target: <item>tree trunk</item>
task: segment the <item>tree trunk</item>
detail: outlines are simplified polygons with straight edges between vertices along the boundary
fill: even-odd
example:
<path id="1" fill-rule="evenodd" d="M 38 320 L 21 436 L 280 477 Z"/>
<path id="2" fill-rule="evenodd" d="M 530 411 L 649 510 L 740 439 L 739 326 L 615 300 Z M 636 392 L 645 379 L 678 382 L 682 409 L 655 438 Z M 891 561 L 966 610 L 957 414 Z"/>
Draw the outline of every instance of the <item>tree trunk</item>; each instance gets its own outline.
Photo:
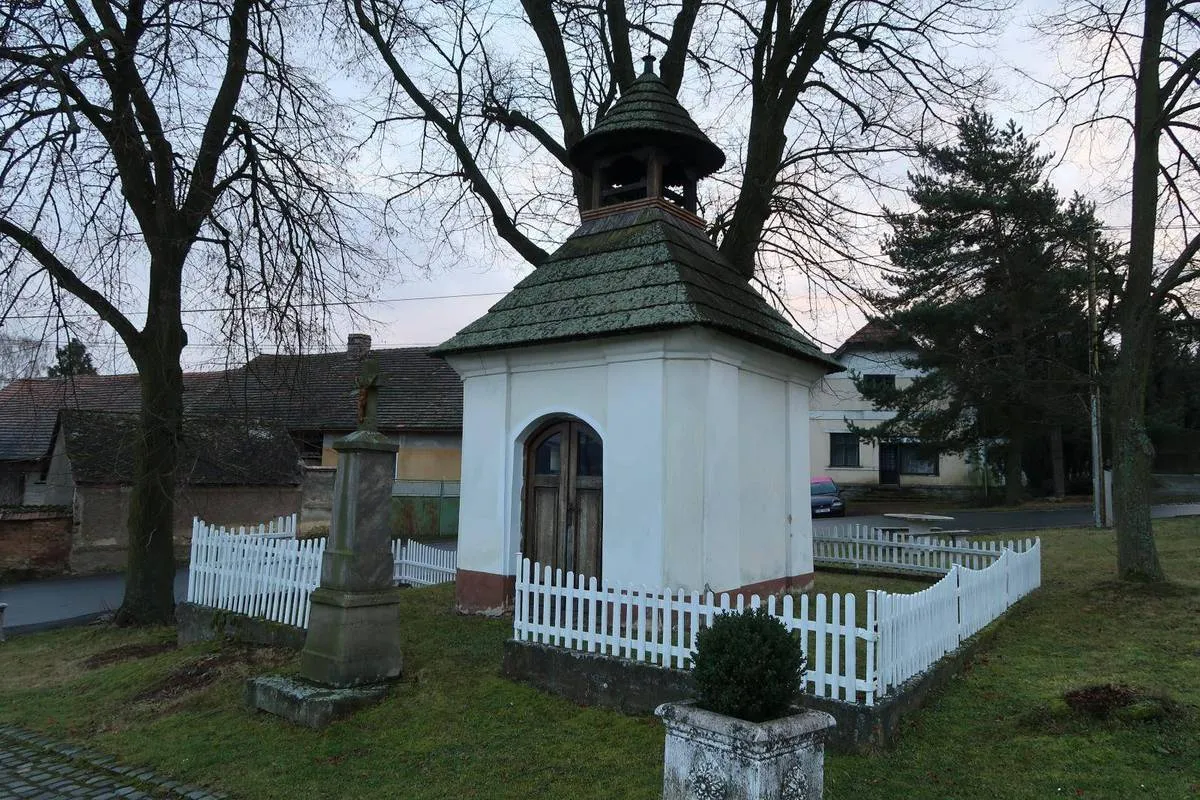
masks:
<path id="1" fill-rule="evenodd" d="M 1066 493 L 1066 484 L 1062 427 L 1054 424 L 1050 429 L 1050 441 L 1053 481 L 1053 491 L 1056 498 L 1062 499 Z"/>
<path id="2" fill-rule="evenodd" d="M 1024 445 L 1024 432 L 1015 427 L 1010 430 L 1008 448 L 1005 461 L 1006 480 L 1005 485 L 1005 503 L 1009 505 L 1018 505 L 1022 501 L 1024 494 L 1022 483 L 1022 464 Z"/>
<path id="3" fill-rule="evenodd" d="M 1120 579 L 1154 582 L 1165 580 L 1154 542 L 1150 516 L 1150 486 L 1153 451 L 1145 426 L 1145 397 L 1154 336 L 1153 269 L 1158 200 L 1160 86 L 1158 66 L 1167 9 L 1165 0 L 1146 0 L 1135 99 L 1130 241 L 1127 279 L 1121 296 L 1120 315 L 1121 346 L 1111 391 L 1114 467 L 1113 508 L 1116 518 L 1117 566 Z"/>
<path id="4" fill-rule="evenodd" d="M 155 270 L 152 265 L 147 324 L 131 354 L 138 369 L 142 402 L 141 414 L 142 434 L 136 443 L 133 481 L 128 522 L 128 556 L 124 599 L 115 619 L 118 625 L 168 625 L 174 623 L 174 508 L 179 445 L 183 415 L 183 386 L 180 356 L 187 339 L 181 322 L 179 280 L 184 255 L 179 255 L 178 264 Z"/>
<path id="5" fill-rule="evenodd" d="M 1137 359 L 1137 353 L 1147 347 L 1153 336 L 1153 325 L 1122 331 L 1122 349 L 1112 387 L 1111 422 L 1115 455 L 1113 467 L 1113 510 L 1116 520 L 1118 577 L 1125 581 L 1157 582 L 1165 580 L 1153 536 L 1150 509 L 1150 493 L 1153 447 L 1146 429 L 1144 402 L 1149 358 Z"/>

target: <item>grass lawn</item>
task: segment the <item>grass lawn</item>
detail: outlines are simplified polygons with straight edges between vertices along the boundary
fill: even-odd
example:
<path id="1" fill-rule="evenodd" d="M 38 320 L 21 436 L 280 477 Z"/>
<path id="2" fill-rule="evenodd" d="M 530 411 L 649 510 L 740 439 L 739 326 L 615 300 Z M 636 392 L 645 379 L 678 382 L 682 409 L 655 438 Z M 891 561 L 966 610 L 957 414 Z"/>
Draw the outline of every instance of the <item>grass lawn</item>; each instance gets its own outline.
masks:
<path id="1" fill-rule="evenodd" d="M 204 784 L 241 798 L 655 798 L 661 792 L 662 729 L 654 718 L 633 718 L 576 706 L 498 678 L 501 643 L 511 632 L 508 621 L 454 616 L 450 587 L 404 593 L 406 676 L 387 702 L 318 733 L 296 728 L 268 716 L 251 714 L 241 706 L 241 678 L 262 672 L 295 670 L 294 654 L 203 646 L 155 651 L 173 639 L 172 630 L 128 631 L 92 627 L 18 637 L 0 646 L 0 720 L 81 742 L 187 782 Z M 1044 588 L 1005 619 L 989 648 L 908 726 L 896 751 L 876 756 L 829 756 L 826 760 L 827 797 L 839 799 L 1101 797 L 1200 798 L 1200 520 L 1164 520 L 1156 525 L 1160 554 L 1177 583 L 1162 590 L 1131 589 L 1113 584 L 1113 535 L 1083 530 L 1045 531 Z M 1168 692 L 1183 708 L 1176 716 L 1144 722 L 1091 721 L 1068 710 L 1059 698 L 1068 689 L 1106 681 Z M 821 591 L 863 591 L 879 579 L 834 574 L 817 576 Z M 925 584 L 904 581 L 886 586 L 895 592 Z"/>

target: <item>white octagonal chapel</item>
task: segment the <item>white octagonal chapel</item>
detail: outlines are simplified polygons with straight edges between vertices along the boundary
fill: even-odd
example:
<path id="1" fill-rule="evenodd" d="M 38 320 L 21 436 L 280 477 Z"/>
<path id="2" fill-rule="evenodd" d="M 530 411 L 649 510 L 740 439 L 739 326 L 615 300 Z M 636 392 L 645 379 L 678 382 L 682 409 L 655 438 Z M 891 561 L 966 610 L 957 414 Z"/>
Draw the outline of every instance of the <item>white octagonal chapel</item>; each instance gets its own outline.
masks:
<path id="1" fill-rule="evenodd" d="M 519 551 L 543 564 L 621 584 L 660 588 L 768 593 L 810 584 L 813 571 L 809 490 L 809 387 L 839 366 L 792 327 L 715 248 L 695 212 L 695 180 L 719 168 L 723 158 L 649 67 L 570 155 L 581 173 L 593 176 L 593 203 L 573 236 L 487 313 L 436 350 L 464 379 L 464 408 L 456 602 L 463 611 L 492 611 L 510 603 Z"/>

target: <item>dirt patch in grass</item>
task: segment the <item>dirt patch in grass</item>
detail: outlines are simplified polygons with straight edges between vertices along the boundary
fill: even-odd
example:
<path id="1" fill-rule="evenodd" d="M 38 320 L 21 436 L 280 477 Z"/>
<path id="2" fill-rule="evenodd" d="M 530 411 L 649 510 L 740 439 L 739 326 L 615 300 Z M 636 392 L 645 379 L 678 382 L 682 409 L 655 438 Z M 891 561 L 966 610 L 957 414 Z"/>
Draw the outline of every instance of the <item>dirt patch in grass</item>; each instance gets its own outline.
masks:
<path id="1" fill-rule="evenodd" d="M 123 645 L 105 650 L 90 656 L 82 662 L 85 669 L 95 669 L 117 663 L 157 655 L 177 648 L 177 644 L 172 641 Z"/>
<path id="2" fill-rule="evenodd" d="M 277 667 L 293 658 L 294 653 L 278 648 L 228 647 L 219 651 L 200 656 L 179 666 L 134 697 L 134 702 L 147 703 L 161 703 L 173 701 L 204 688 L 223 678 L 235 679 L 243 677 L 251 671 L 268 670 Z"/>
<path id="3" fill-rule="evenodd" d="M 1124 684 L 1110 684 L 1088 686 L 1064 692 L 1063 699 L 1070 708 L 1078 712 L 1101 718 L 1108 717 L 1116 710 L 1131 705 L 1138 697 L 1139 693 L 1131 687 Z"/>
<path id="4" fill-rule="evenodd" d="M 162 679 L 134 697 L 135 702 L 159 702 L 171 700 L 212 684 L 220 676 L 222 667 L 228 665 L 233 659 L 233 654 L 224 652 L 219 652 L 202 656 L 173 670 Z"/>
<path id="5" fill-rule="evenodd" d="M 1067 691 L 1061 697 L 1048 702 L 1039 703 L 1019 717 L 1020 728 L 1029 731 L 1055 735 L 1072 734 L 1086 735 L 1091 732 L 1152 723 L 1173 724 L 1187 722 L 1193 715 L 1193 711 L 1164 692 L 1147 690 L 1120 683 L 1090 685 Z M 1169 745 L 1162 752 L 1175 752 Z"/>

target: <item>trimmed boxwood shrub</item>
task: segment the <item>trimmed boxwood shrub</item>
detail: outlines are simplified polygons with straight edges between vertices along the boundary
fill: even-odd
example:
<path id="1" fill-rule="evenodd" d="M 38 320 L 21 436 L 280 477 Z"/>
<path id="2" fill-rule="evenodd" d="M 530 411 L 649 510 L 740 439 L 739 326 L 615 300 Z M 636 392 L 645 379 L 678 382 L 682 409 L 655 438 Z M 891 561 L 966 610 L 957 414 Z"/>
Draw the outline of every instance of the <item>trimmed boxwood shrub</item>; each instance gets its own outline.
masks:
<path id="1" fill-rule="evenodd" d="M 693 665 L 694 680 L 697 691 L 697 703 L 701 708 L 753 722 L 761 722 L 787 715 L 795 699 L 802 689 L 806 663 L 799 639 L 788 632 L 784 624 L 761 609 L 722 614 L 698 634 Z"/>

